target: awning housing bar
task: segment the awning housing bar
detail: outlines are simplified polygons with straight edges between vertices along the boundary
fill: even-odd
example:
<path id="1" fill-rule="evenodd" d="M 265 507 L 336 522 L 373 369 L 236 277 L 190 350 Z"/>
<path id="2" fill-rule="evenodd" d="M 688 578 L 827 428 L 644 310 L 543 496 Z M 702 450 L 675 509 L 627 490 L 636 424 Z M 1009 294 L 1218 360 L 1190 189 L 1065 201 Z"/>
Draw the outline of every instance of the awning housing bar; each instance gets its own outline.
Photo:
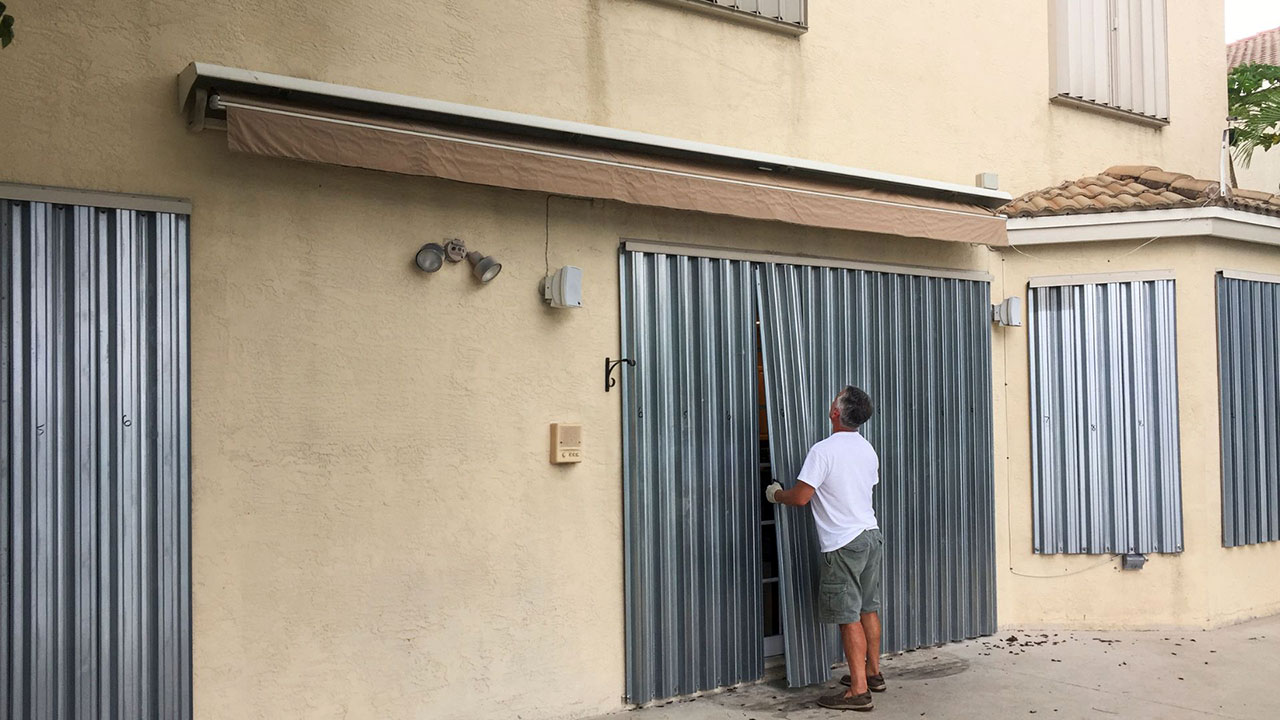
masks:
<path id="1" fill-rule="evenodd" d="M 402 119 L 433 122 L 612 149 L 624 150 L 838 182 L 931 198 L 956 201 L 989 208 L 997 208 L 1012 199 L 1008 193 L 972 186 L 923 179 L 631 131 L 498 110 L 198 62 L 190 63 L 178 76 L 177 99 L 180 112 L 187 113 L 192 130 L 204 129 L 209 118 L 220 122 L 225 116 L 218 110 L 209 108 L 208 97 L 218 90 L 270 99 L 295 101 L 342 110 L 370 113 Z"/>

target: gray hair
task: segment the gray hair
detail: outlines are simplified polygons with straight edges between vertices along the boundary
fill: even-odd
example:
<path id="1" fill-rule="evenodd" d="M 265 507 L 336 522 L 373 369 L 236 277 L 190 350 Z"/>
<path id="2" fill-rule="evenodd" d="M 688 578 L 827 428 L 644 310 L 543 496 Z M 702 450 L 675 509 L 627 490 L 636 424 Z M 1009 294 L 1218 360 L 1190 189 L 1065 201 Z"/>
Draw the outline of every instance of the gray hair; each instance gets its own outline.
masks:
<path id="1" fill-rule="evenodd" d="M 874 409 L 869 395 L 859 388 L 851 385 L 843 388 L 836 397 L 836 407 L 839 413 L 841 426 L 851 429 L 856 429 L 860 427 L 872 416 Z"/>

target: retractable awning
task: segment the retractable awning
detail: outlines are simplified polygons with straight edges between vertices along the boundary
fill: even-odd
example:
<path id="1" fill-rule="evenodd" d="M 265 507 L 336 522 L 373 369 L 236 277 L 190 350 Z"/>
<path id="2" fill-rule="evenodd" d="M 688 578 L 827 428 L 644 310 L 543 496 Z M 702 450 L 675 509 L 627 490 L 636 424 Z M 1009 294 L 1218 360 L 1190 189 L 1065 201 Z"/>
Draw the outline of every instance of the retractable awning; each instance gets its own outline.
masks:
<path id="1" fill-rule="evenodd" d="M 977 188 L 925 181 L 642 134 L 405 97 L 285 77 L 193 64 L 179 77 L 179 97 L 196 129 L 225 121 L 230 149 L 240 152 L 445 179 L 488 186 L 612 200 L 633 204 L 880 234 L 993 245 L 1007 245 L 1004 220 L 991 209 L 1007 201 L 1009 195 Z"/>

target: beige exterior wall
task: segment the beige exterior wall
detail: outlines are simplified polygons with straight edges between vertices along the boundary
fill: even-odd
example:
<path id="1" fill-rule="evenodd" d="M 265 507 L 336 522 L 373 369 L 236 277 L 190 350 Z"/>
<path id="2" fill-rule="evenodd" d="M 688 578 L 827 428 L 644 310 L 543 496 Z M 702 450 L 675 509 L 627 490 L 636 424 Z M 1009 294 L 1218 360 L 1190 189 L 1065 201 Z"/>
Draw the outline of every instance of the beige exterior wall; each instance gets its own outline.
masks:
<path id="1" fill-rule="evenodd" d="M 960 182 L 991 169 L 1015 193 L 1124 163 L 1148 163 L 1212 178 L 1222 109 L 1204 100 L 1203 87 L 1222 87 L 1220 3 L 1170 2 L 1172 124 L 1161 131 L 1049 104 L 1047 2 L 811 2 L 811 32 L 797 39 L 642 0 L 564 0 L 554 3 L 428 2 L 366 7 L 321 3 L 165 2 L 22 4 L 17 43 L 0 53 L 0 180 L 186 197 L 192 200 L 191 318 L 193 387 L 195 708 L 197 718 L 548 718 L 589 715 L 621 707 L 624 666 L 619 395 L 603 393 L 600 363 L 618 351 L 617 242 L 624 237 L 773 249 L 867 260 L 991 270 L 994 297 L 1015 293 L 1031 270 L 1025 257 L 975 248 L 559 199 L 531 194 L 233 155 L 219 132 L 188 135 L 174 107 L 174 75 L 197 60 Z M 1280 587 L 1254 569 L 1280 548 L 1221 549 L 1217 538 L 1216 445 L 1188 442 L 1194 432 L 1216 436 L 1216 412 L 1204 393 L 1182 406 L 1188 553 L 1122 576 L 1107 567 L 1059 580 L 1018 577 L 1080 569 L 1094 562 L 1031 557 L 1024 331 L 996 330 L 993 349 L 997 388 L 1008 377 L 1012 389 L 995 397 L 997 480 L 1000 621 L 1105 626 L 1204 624 L 1265 612 Z M 454 235 L 504 262 L 500 278 L 480 288 L 458 267 L 425 277 L 410 264 L 418 245 Z M 586 272 L 586 309 L 551 312 L 535 296 L 548 235 L 551 267 L 575 263 Z M 1210 309 L 1177 246 L 1154 245 L 1113 265 L 1178 264 L 1181 323 L 1201 328 Z M 585 424 L 587 460 L 578 467 L 546 463 L 547 425 L 554 420 Z M 1055 266 L 1098 269 L 1100 248 L 1030 251 Z M 1212 355 L 1183 352 L 1183 378 L 1212 372 Z"/>
<path id="2" fill-rule="evenodd" d="M 1240 167 L 1236 168 L 1237 181 L 1238 187 L 1275 193 L 1280 193 L 1280 146 L 1267 151 L 1258 151 L 1254 153 L 1248 168 Z"/>
<path id="3" fill-rule="evenodd" d="M 1077 627 L 1211 627 L 1280 611 L 1280 576 L 1270 570 L 1280 566 L 1280 543 L 1229 549 L 1222 547 L 1217 335 L 1215 277 L 1217 269 L 1239 269 L 1280 274 L 1280 259 L 1271 247 L 1211 239 L 1157 240 L 1143 247 L 1150 237 L 1129 241 L 1028 247 L 1002 252 L 992 293 L 1026 297 L 1028 278 L 1051 275 L 1162 270 L 1175 271 L 1184 553 L 1152 556 L 1142 571 L 1120 571 L 1118 561 L 1095 556 L 1037 555 L 1032 552 L 1031 455 L 1028 350 L 1026 329 L 996 329 L 993 353 L 1005 361 L 1002 369 L 997 362 L 995 387 L 1007 382 L 1007 417 L 1005 421 L 1009 454 L 1003 488 L 997 472 L 998 548 L 1006 554 L 1000 559 L 999 608 L 1001 625 L 1046 623 Z"/>
<path id="4" fill-rule="evenodd" d="M 77 0 L 57 5 L 24 3 L 17 42 L 5 51 L 3 85 L 9 98 L 0 120 L 29 137 L 98 139 L 144 144 L 178 131 L 172 111 L 172 78 L 189 60 L 201 61 L 797 156 L 941 180 L 970 183 L 978 171 L 995 171 L 1015 194 L 1124 163 L 1154 164 L 1203 177 L 1215 177 L 1225 103 L 1221 2 L 1169 1 L 1170 126 L 1159 130 L 1050 104 L 1049 0 L 869 3 L 810 0 L 810 32 L 797 38 L 648 0 L 559 0 L 555 2 L 477 2 L 441 0 L 360 9 L 337 3 L 129 0 L 113 7 Z M 70 152 L 47 158 L 44 174 L 71 183 L 92 172 Z M 152 174 L 151 181 L 116 175 L 112 187 L 175 193 L 170 179 Z"/>

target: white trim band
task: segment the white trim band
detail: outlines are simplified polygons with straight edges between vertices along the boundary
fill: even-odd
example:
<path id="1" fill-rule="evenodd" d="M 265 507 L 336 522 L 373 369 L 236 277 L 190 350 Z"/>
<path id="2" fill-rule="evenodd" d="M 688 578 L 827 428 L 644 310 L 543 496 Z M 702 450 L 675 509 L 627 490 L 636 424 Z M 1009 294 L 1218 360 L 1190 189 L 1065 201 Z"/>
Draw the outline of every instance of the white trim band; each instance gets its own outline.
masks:
<path id="1" fill-rule="evenodd" d="M 992 282 L 993 276 L 985 271 L 952 269 L 853 261 L 836 258 L 786 254 L 731 248 L 725 248 L 631 239 L 623 239 L 622 246 L 623 251 L 674 255 L 715 259 L 735 260 L 870 271 L 904 275 L 986 282 Z"/>
<path id="2" fill-rule="evenodd" d="M 1126 240 L 1145 240 L 1157 238 L 1211 237 L 1280 246 L 1280 218 L 1224 207 L 1200 207 L 1180 209 L 1125 211 L 1025 218 L 1011 218 L 1006 222 L 1010 246 L 1020 246 Z"/>
<path id="3" fill-rule="evenodd" d="M 1028 287 L 1033 288 L 1100 284 L 1123 283 L 1168 280 L 1175 280 L 1175 273 L 1171 270 L 1143 271 L 1064 275 L 1033 277 L 1028 279 Z"/>
<path id="4" fill-rule="evenodd" d="M 1280 275 L 1269 274 L 1249 271 L 1244 271 L 1224 269 L 1218 271 L 1226 278 L 1246 281 L 1270 283 L 1280 284 Z"/>
<path id="5" fill-rule="evenodd" d="M 188 215 L 192 213 L 191 201 L 178 198 L 85 190 L 0 182 L 0 199 L 68 205 Z"/>

